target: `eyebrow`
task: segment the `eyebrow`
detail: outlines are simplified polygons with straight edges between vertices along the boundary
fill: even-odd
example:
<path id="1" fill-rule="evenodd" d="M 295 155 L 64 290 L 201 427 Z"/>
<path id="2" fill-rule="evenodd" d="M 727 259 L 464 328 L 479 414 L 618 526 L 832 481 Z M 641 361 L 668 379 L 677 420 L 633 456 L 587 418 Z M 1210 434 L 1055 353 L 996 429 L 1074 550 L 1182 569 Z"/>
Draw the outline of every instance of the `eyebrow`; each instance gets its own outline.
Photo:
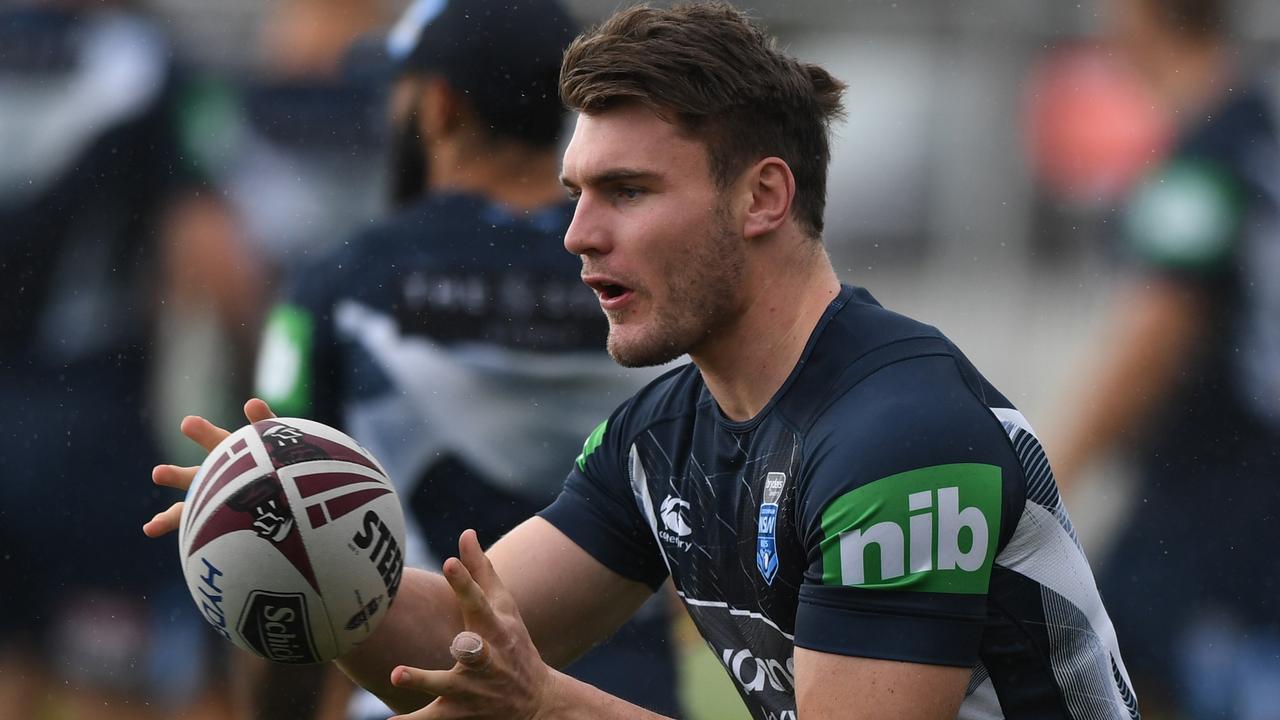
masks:
<path id="1" fill-rule="evenodd" d="M 586 177 L 583 185 L 590 186 L 598 186 L 621 181 L 652 180 L 660 177 L 658 173 L 652 171 L 628 168 L 615 168 Z M 562 173 L 559 178 L 560 183 L 566 187 L 578 187 Z"/>

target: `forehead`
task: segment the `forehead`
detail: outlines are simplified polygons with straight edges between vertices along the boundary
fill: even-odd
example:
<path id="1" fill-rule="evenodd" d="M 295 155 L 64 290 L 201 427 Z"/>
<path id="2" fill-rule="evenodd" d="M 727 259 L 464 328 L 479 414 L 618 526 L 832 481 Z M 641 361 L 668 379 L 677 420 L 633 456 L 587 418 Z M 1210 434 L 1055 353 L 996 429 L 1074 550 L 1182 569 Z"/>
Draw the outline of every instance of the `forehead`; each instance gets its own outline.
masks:
<path id="1" fill-rule="evenodd" d="M 706 177 L 708 164 L 704 144 L 688 136 L 678 126 L 663 119 L 647 108 L 633 104 L 594 114 L 580 113 L 563 159 L 562 173 L 565 180 L 576 183 L 621 168 L 646 171 L 662 175 L 701 172 L 697 177 Z"/>

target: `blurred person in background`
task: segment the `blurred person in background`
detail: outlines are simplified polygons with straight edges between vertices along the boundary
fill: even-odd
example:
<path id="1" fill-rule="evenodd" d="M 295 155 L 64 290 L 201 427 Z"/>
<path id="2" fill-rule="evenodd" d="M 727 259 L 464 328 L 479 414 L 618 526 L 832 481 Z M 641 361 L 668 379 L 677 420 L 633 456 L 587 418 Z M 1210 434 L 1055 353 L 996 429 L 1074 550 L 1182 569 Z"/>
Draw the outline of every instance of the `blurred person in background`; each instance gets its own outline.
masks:
<path id="1" fill-rule="evenodd" d="M 249 319 L 229 333 L 218 309 L 187 302 L 168 309 L 161 319 L 175 341 L 166 344 L 157 358 L 162 427 L 174 427 L 189 407 L 200 407 L 231 422 L 239 416 L 239 408 L 227 399 L 226 387 L 244 385 L 256 353 L 263 300 L 269 300 L 269 287 L 291 264 L 324 252 L 376 217 L 384 205 L 384 89 L 341 72 L 343 55 L 355 38 L 385 24 L 392 16 L 390 0 L 280 0 L 265 5 L 244 71 L 206 71 L 189 83 L 183 95 L 191 125 L 198 128 L 190 148 L 193 161 L 222 189 L 222 202 L 260 262 L 249 273 L 253 290 L 243 295 Z M 208 278 L 213 264 L 194 258 L 180 264 L 195 279 Z M 189 444 L 182 441 L 165 447 L 169 454 L 191 460 Z M 177 245 L 190 251 L 207 245 L 198 236 Z M 183 227 L 209 227 L 184 222 Z"/>
<path id="2" fill-rule="evenodd" d="M 0 500 L 0 715 L 16 718 L 161 718 L 196 712 L 195 696 L 208 685 L 203 628 L 179 577 L 175 554 L 121 530 L 118 517 L 155 507 L 155 493 L 141 492 L 127 481 L 157 452 L 152 402 L 153 354 L 168 341 L 158 330 L 159 308 L 188 303 L 215 305 L 229 327 L 243 326 L 254 283 L 241 281 L 252 274 L 229 215 L 190 163 L 172 47 L 158 27 L 126 2 L 12 3 L 0 9 L 0 349 L 0 455 L 5 465 Z"/>
<path id="3" fill-rule="evenodd" d="M 620 370 L 603 350 L 608 327 L 590 290 L 580 282 L 578 260 L 563 251 L 562 239 L 574 213 L 558 178 L 558 139 L 565 120 L 557 89 L 561 54 L 578 30 L 566 11 L 553 0 L 442 2 L 425 1 L 412 3 L 386 40 L 386 53 L 398 72 L 390 102 L 393 130 L 390 192 L 397 211 L 330 252 L 292 264 L 289 288 L 268 319 L 258 370 L 258 393 L 283 414 L 312 418 L 345 429 L 379 458 L 399 486 L 411 529 L 409 563 L 438 570 L 464 528 L 475 527 L 486 545 L 551 502 L 559 491 L 563 457 L 573 457 L 599 418 L 654 375 Z M 579 661 L 569 672 L 610 692 L 665 714 L 679 714 L 669 612 L 662 594 L 612 639 Z M 291 668 L 258 662 L 254 687 L 255 717 L 299 716 L 309 691 L 313 710 L 331 716 L 335 684 L 351 685 L 333 668 Z M 361 693 L 352 708 L 353 717 L 386 717 L 389 711 L 371 695 Z M 369 53 L 356 50 L 353 65 Z"/>
<path id="4" fill-rule="evenodd" d="M 385 89 L 343 71 L 342 62 L 352 41 L 392 18 L 390 0 L 282 0 L 265 5 L 243 69 L 208 67 L 184 86 L 183 107 L 194 129 L 189 146 L 191 161 L 219 187 L 220 212 L 206 212 L 208 223 L 179 223 L 184 240 L 174 245 L 182 256 L 173 284 L 179 291 L 220 276 L 217 260 L 200 250 L 219 245 L 217 233 L 209 232 L 216 220 L 236 227 L 256 261 L 238 272 L 243 285 L 241 323 L 228 329 L 225 313 L 200 302 L 168 304 L 159 317 L 169 341 L 157 348 L 155 393 L 160 421 L 167 428 L 177 423 L 189 407 L 206 407 L 212 415 L 232 419 L 239 415 L 226 390 L 234 388 L 239 396 L 250 384 L 264 314 L 273 286 L 297 264 L 324 253 L 377 216 L 385 201 L 384 119 Z M 341 704 L 321 697 L 316 673 L 276 673 L 267 688 L 260 683 L 262 667 L 216 640 L 220 671 L 231 671 L 233 713 L 238 717 L 307 717 L 319 706 Z M 186 442 L 166 445 L 168 456 L 191 460 Z"/>
<path id="5" fill-rule="evenodd" d="M 1075 418 L 1054 454 L 1054 466 L 1066 491 L 1103 453 L 1122 448 L 1136 454 L 1140 475 L 1135 508 L 1123 522 L 1099 580 L 1144 704 L 1192 718 L 1274 718 L 1280 705 L 1280 573 L 1273 555 L 1280 542 L 1280 275 L 1280 151 L 1268 87 L 1238 65 L 1241 55 L 1228 38 L 1227 0 L 1113 0 L 1110 7 L 1114 40 L 1178 123 L 1179 137 L 1170 153 L 1133 193 L 1122 213 L 1123 246 L 1135 262 L 1131 278 L 1114 303 L 1112 327 Z"/>

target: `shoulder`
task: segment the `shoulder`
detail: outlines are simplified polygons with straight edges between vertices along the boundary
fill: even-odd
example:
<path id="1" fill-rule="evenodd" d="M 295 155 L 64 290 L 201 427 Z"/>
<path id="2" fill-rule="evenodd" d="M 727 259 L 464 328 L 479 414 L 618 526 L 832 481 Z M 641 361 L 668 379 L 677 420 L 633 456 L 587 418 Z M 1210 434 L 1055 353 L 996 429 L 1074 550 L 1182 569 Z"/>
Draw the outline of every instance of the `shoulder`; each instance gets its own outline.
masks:
<path id="1" fill-rule="evenodd" d="M 804 432 L 829 410 L 834 403 L 882 369 L 913 358 L 935 357 L 952 358 L 959 356 L 959 351 L 938 329 L 884 308 L 864 289 L 847 287 L 821 321 L 789 385 L 779 399 L 778 410 L 798 431 Z M 907 374 L 937 374 L 936 366 L 911 365 L 913 371 Z M 885 384 L 888 378 L 899 378 L 897 373 L 881 375 L 877 386 Z M 911 376 L 896 381 L 908 386 L 914 382 Z M 884 392 L 890 397 L 894 390 L 888 387 Z"/>
<path id="2" fill-rule="evenodd" d="M 857 467 L 864 477 L 882 477 L 909 466 L 967 462 L 977 455 L 1008 461 L 1008 437 L 993 409 L 1011 406 L 959 355 L 941 352 L 916 354 L 890 359 L 848 386 L 840 388 L 806 433 L 806 446 L 813 457 L 827 460 L 838 459 L 845 468 Z"/>
<path id="3" fill-rule="evenodd" d="M 811 372 L 796 383 L 801 399 L 793 404 L 793 419 L 802 420 L 808 446 L 832 445 L 832 452 L 863 457 L 863 463 L 884 456 L 887 472 L 906 455 L 924 464 L 948 462 L 953 454 L 963 456 L 979 441 L 988 446 L 1008 440 L 991 408 L 1013 408 L 1011 404 L 993 387 L 939 329 L 888 310 L 871 301 L 858 303 L 856 294 L 847 307 L 835 315 L 814 352 L 813 368 L 825 366 L 822 372 Z"/>
<path id="4" fill-rule="evenodd" d="M 939 330 L 880 308 L 857 308 L 867 322 L 837 323 L 832 327 L 848 333 L 831 371 L 808 389 L 816 400 L 801 431 L 804 449 L 799 500 L 811 532 L 840 515 L 842 507 L 870 502 L 908 507 L 911 495 L 949 487 L 993 511 L 992 518 L 1016 514 L 1025 483 L 1023 469 L 998 414 L 1015 409 Z"/>

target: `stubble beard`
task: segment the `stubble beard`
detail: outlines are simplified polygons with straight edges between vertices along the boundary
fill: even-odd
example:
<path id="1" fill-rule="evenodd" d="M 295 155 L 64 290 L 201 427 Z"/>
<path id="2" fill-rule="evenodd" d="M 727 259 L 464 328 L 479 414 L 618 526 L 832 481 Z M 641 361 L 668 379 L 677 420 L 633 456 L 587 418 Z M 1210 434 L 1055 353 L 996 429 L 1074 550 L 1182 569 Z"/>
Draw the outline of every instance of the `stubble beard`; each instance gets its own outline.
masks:
<path id="1" fill-rule="evenodd" d="M 725 207 L 716 209 L 711 230 L 703 241 L 695 244 L 688 253 L 670 258 L 659 276 L 665 278 L 668 292 L 664 302 L 655 303 L 646 327 L 633 329 L 629 337 L 622 337 L 614 323 L 625 319 L 625 314 L 611 318 L 606 350 L 620 366 L 635 368 L 662 365 L 688 353 L 694 353 L 699 346 L 732 320 L 745 265 L 743 239 L 732 231 Z"/>

